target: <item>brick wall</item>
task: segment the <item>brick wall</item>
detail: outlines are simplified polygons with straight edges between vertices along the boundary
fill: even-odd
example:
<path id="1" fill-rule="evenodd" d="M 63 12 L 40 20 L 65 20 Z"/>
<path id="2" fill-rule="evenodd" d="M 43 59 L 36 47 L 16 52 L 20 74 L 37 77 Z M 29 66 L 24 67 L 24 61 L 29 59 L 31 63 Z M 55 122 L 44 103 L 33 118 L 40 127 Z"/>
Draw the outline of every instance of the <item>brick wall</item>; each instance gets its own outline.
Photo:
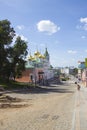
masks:
<path id="1" fill-rule="evenodd" d="M 31 82 L 30 75 L 34 73 L 34 69 L 25 69 L 27 70 L 23 71 L 22 76 L 21 78 L 16 78 L 16 81 L 21 82 Z"/>

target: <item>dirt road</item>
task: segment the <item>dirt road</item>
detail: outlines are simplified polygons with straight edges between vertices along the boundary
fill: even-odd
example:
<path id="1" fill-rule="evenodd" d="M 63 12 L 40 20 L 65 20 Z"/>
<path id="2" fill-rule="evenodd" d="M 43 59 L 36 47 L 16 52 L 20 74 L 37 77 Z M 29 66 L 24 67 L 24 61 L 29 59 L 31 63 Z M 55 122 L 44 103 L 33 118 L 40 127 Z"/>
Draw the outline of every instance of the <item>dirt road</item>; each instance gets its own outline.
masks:
<path id="1" fill-rule="evenodd" d="M 9 93 L 7 94 L 13 97 L 20 98 L 24 100 L 23 104 L 28 104 L 28 106 L 27 107 L 15 108 L 10 108 L 0 109 L 0 130 L 71 130 L 72 128 L 73 113 L 75 102 L 75 93 L 76 89 L 74 84 L 65 84 L 61 85 L 55 85 L 48 87 L 43 87 L 40 89 L 35 90 L 37 91 L 28 90 L 20 92 Z"/>

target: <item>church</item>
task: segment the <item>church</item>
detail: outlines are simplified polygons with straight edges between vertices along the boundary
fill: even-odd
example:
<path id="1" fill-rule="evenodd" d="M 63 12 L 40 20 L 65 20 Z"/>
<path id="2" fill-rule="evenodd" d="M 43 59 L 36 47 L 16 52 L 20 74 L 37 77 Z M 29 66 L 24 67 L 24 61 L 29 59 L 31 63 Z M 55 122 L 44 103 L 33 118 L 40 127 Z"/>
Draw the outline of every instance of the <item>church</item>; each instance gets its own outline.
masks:
<path id="1" fill-rule="evenodd" d="M 54 72 L 53 68 L 50 63 L 50 56 L 46 47 L 45 50 L 44 54 L 42 54 L 37 50 L 32 56 L 31 54 L 29 55 L 25 65 L 25 71 L 22 73 L 22 77 L 17 79 L 16 80 L 20 82 L 42 82 L 46 80 L 50 79 L 54 77 Z"/>

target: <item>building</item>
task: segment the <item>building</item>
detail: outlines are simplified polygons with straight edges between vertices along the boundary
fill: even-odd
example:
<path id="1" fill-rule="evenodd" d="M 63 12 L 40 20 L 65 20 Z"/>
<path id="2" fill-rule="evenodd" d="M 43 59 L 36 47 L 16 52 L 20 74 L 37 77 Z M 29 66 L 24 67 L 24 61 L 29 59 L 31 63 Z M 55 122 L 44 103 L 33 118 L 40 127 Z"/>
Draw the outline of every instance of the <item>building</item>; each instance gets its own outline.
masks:
<path id="1" fill-rule="evenodd" d="M 82 74 L 85 68 L 85 62 L 83 62 L 79 61 L 78 64 L 78 78 L 79 80 L 82 79 Z"/>
<path id="2" fill-rule="evenodd" d="M 85 66 L 85 62 L 79 62 L 78 69 L 78 80 L 80 81 L 81 79 L 83 86 L 87 87 L 87 67 Z"/>
<path id="3" fill-rule="evenodd" d="M 30 54 L 27 61 L 26 62 L 25 66 L 26 70 L 22 73 L 22 77 L 17 79 L 17 81 L 24 82 L 43 82 L 48 79 L 50 79 L 54 77 L 54 71 L 51 65 L 50 64 L 50 56 L 47 49 L 46 47 L 45 52 L 46 53 L 42 54 L 37 50 L 34 54 L 35 55 L 32 55 Z"/>
<path id="4" fill-rule="evenodd" d="M 72 66 L 70 67 L 62 67 L 60 70 L 61 74 L 69 75 L 73 73 L 73 71 L 74 67 Z"/>

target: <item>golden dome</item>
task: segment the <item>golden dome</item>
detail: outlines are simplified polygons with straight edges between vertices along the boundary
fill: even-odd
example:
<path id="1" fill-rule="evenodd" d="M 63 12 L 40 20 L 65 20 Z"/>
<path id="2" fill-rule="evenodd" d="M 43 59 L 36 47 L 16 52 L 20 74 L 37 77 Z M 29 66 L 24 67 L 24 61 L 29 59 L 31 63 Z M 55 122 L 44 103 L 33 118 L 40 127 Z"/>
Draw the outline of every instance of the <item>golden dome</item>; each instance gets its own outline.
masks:
<path id="1" fill-rule="evenodd" d="M 32 56 L 31 55 L 27 58 L 30 60 L 32 60 Z"/>
<path id="2" fill-rule="evenodd" d="M 35 56 L 39 56 L 40 54 L 40 52 L 36 51 L 34 54 Z"/>
<path id="3" fill-rule="evenodd" d="M 35 60 L 35 57 L 32 57 L 32 60 Z"/>
<path id="4" fill-rule="evenodd" d="M 40 58 L 44 59 L 46 57 L 40 54 L 39 57 Z"/>
<path id="5" fill-rule="evenodd" d="M 46 56 L 42 55 L 42 58 L 45 59 L 45 57 Z"/>
<path id="6" fill-rule="evenodd" d="M 31 60 L 35 60 L 35 57 L 30 55 L 28 59 Z"/>

